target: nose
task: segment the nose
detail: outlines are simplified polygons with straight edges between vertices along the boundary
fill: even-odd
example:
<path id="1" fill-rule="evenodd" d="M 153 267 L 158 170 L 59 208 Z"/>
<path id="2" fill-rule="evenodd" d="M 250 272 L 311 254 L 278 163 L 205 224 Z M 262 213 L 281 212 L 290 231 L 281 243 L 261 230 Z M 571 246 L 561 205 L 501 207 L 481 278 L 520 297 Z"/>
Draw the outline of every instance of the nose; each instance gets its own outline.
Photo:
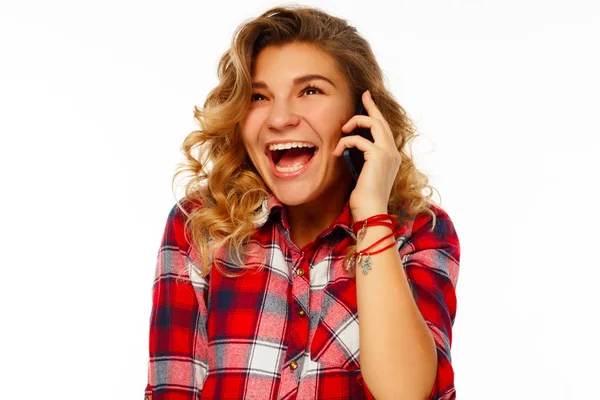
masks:
<path id="1" fill-rule="evenodd" d="M 297 125 L 300 119 L 291 106 L 288 102 L 282 100 L 274 103 L 269 113 L 267 122 L 269 129 L 281 131 L 288 129 L 293 126 Z"/>

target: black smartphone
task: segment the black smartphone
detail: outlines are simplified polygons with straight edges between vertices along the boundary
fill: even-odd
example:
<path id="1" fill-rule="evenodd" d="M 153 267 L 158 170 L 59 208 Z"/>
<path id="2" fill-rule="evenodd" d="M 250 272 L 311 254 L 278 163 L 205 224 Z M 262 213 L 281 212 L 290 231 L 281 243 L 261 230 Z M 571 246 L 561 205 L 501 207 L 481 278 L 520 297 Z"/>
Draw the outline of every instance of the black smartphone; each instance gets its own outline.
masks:
<path id="1" fill-rule="evenodd" d="M 356 183 L 362 170 L 365 161 L 364 158 L 363 152 L 357 148 L 354 147 L 350 148 L 346 148 L 343 152 L 344 159 L 353 177 L 355 183 Z M 369 128 L 358 127 L 347 135 L 359 135 L 373 142 L 374 141 Z M 354 113 L 357 115 L 368 115 L 365 109 L 361 98 L 359 98 L 356 112 Z"/>

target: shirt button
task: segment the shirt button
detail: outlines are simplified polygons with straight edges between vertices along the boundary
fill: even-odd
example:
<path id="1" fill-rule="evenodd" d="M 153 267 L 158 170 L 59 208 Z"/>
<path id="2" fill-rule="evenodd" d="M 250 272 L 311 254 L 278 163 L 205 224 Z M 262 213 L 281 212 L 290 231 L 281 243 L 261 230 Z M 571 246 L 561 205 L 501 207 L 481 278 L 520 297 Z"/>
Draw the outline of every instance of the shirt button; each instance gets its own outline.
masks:
<path id="1" fill-rule="evenodd" d="M 300 317 L 304 317 L 306 316 L 306 312 L 302 309 L 299 309 L 297 312 L 297 313 Z"/>
<path id="2" fill-rule="evenodd" d="M 297 271 L 297 275 L 299 276 L 303 276 L 305 271 L 301 268 L 298 268 Z"/>
<path id="3" fill-rule="evenodd" d="M 291 370 L 295 370 L 298 366 L 298 364 L 294 359 L 292 362 L 291 360 L 290 366 Z"/>

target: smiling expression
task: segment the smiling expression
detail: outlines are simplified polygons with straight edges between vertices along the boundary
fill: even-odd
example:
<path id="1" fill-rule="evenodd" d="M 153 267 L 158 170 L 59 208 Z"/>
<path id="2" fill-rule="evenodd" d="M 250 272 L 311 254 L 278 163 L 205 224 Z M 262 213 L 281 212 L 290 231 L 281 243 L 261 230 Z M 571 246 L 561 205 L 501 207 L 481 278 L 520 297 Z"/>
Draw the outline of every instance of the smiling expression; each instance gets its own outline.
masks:
<path id="1" fill-rule="evenodd" d="M 351 177 L 342 157 L 331 155 L 342 135 L 341 128 L 353 115 L 354 104 L 351 98 L 349 85 L 336 66 L 335 61 L 329 54 L 309 44 L 292 43 L 281 46 L 267 46 L 257 56 L 254 67 L 252 100 L 240 124 L 242 140 L 249 157 L 271 191 L 285 205 L 298 205 L 313 202 L 317 205 L 322 201 L 327 201 L 346 194 L 351 184 Z M 276 168 L 275 164 L 281 153 L 277 148 L 309 147 L 312 157 L 291 168 Z"/>

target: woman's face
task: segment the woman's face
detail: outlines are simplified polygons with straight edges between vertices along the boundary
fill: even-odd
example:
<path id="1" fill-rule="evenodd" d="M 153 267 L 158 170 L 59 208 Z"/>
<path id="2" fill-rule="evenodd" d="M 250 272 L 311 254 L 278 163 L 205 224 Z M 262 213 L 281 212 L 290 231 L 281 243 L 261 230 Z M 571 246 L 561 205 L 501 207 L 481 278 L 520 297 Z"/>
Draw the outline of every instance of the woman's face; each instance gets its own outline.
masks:
<path id="1" fill-rule="evenodd" d="M 351 176 L 342 157 L 331 155 L 341 137 L 341 128 L 354 114 L 354 106 L 348 85 L 344 77 L 336 68 L 334 59 L 326 53 L 308 44 L 294 43 L 278 47 L 270 45 L 261 51 L 255 61 L 252 102 L 240 124 L 242 139 L 247 152 L 254 165 L 274 195 L 284 204 L 292 206 L 314 202 L 316 206 L 323 201 L 331 200 L 348 191 L 351 183 Z M 280 147 L 302 146 L 283 151 L 269 146 L 276 144 Z M 305 78 L 310 75 L 319 75 L 324 78 Z"/>

